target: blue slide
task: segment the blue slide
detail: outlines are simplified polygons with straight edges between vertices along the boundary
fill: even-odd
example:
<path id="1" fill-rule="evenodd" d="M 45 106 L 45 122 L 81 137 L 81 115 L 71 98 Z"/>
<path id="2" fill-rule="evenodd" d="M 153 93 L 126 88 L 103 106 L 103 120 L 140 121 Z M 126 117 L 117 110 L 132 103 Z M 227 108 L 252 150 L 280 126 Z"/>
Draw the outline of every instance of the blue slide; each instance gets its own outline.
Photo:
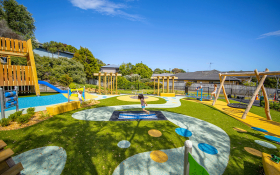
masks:
<path id="1" fill-rule="evenodd" d="M 38 80 L 38 83 L 41 84 L 45 85 L 54 90 L 60 93 L 67 93 L 67 90 L 62 90 L 49 83 L 44 81 Z"/>

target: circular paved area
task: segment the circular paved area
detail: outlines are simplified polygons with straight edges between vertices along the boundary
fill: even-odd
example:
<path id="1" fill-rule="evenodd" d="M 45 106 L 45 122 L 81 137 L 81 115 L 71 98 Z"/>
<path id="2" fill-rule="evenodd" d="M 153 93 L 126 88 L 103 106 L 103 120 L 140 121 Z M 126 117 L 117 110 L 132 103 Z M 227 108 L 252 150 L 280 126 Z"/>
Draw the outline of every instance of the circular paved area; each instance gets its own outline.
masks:
<path id="1" fill-rule="evenodd" d="M 270 143 L 263 141 L 259 140 L 255 140 L 255 142 L 262 146 L 266 147 L 267 148 L 273 149 L 277 149 L 277 147 Z"/>
<path id="2" fill-rule="evenodd" d="M 118 144 L 118 147 L 123 148 L 127 148 L 131 146 L 129 145 L 131 145 L 129 141 L 125 140 L 121 140 L 123 141 L 118 142 L 117 146 Z"/>
<path id="3" fill-rule="evenodd" d="M 148 131 L 148 134 L 153 137 L 159 137 L 163 134 L 158 130 L 154 129 L 152 129 Z"/>
<path id="4" fill-rule="evenodd" d="M 157 151 L 152 151 L 150 154 L 151 159 L 156 162 L 161 163 L 163 163 L 167 161 L 168 159 L 168 158 L 167 154 L 162 151 L 159 151 L 155 150 Z"/>
<path id="5" fill-rule="evenodd" d="M 261 157 L 262 157 L 262 153 L 260 151 L 253 148 L 248 147 L 244 147 L 245 150 L 249 153 L 256 156 Z"/>
<path id="6" fill-rule="evenodd" d="M 134 95 L 124 95 L 126 96 L 120 96 L 116 98 L 119 100 L 126 101 L 135 102 L 139 102 L 140 104 L 140 100 L 137 98 L 133 98 L 136 96 Z M 151 96 L 146 96 L 145 94 L 144 98 L 145 96 L 145 100 L 146 102 L 153 101 L 158 101 L 159 99 L 155 97 Z"/>

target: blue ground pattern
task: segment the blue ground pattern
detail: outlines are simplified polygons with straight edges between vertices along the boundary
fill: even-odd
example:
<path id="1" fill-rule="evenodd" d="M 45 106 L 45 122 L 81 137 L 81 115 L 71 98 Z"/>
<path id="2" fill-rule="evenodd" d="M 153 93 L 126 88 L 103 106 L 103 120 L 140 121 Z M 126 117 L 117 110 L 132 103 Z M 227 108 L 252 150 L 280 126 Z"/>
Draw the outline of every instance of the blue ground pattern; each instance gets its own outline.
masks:
<path id="1" fill-rule="evenodd" d="M 19 109 L 31 107 L 42 106 L 56 104 L 61 103 L 68 102 L 68 99 L 61 94 L 56 94 L 58 95 L 41 96 L 37 97 L 30 97 L 18 98 L 19 105 Z M 12 107 L 5 110 L 6 111 L 12 110 L 16 109 L 16 107 Z M 1 108 L 0 110 L 1 112 Z"/>

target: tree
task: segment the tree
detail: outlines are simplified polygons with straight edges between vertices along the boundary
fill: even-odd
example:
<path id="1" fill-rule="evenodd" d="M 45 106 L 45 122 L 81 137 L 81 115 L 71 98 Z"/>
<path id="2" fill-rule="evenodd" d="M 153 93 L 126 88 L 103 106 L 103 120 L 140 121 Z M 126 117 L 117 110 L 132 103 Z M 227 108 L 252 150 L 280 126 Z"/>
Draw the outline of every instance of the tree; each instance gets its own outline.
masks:
<path id="1" fill-rule="evenodd" d="M 172 72 L 165 69 L 163 69 L 162 72 L 165 73 L 172 73 Z"/>
<path id="2" fill-rule="evenodd" d="M 15 39 L 22 40 L 25 38 L 8 27 L 7 22 L 6 23 L 5 19 L 1 19 L 3 20 L 0 20 L 0 36 L 3 37 Z"/>
<path id="3" fill-rule="evenodd" d="M 122 75 L 122 76 L 129 75 L 135 73 L 133 72 L 134 66 L 134 65 L 130 63 L 122 63 L 119 68 L 119 73 L 123 74 Z"/>
<path id="4" fill-rule="evenodd" d="M 151 78 L 151 77 L 153 73 L 152 69 L 150 68 L 146 65 L 142 63 L 138 63 L 133 67 L 132 71 L 133 70 L 132 72 L 135 74 L 139 74 L 141 77 L 142 78 Z"/>
<path id="5" fill-rule="evenodd" d="M 181 73 L 181 70 L 177 68 L 173 68 L 175 69 L 172 69 L 172 71 L 174 74 Z"/>
<path id="6" fill-rule="evenodd" d="M 179 69 L 182 71 L 179 73 L 186 73 L 186 71 L 182 69 Z"/>
<path id="7" fill-rule="evenodd" d="M 56 43 L 58 42 L 55 42 L 55 47 L 57 48 L 58 56 L 59 57 L 60 50 L 61 51 L 63 51 L 65 46 L 60 42 Z"/>
<path id="8" fill-rule="evenodd" d="M 35 25 L 35 21 L 31 14 L 24 5 L 20 5 L 14 0 L 2 0 L 0 8 L 1 8 L 0 13 L 2 13 L 2 17 L 6 20 L 9 27 L 10 28 L 20 35 L 24 36 L 24 39 L 27 40 L 31 38 L 33 48 L 34 48 L 38 47 L 38 43 L 36 42 L 35 33 L 35 29 L 36 29 Z"/>
<path id="9" fill-rule="evenodd" d="M 76 51 L 73 58 L 72 59 L 77 61 L 81 63 L 84 67 L 84 70 L 86 74 L 86 77 L 88 80 L 93 78 L 93 73 L 100 71 L 99 70 L 99 66 L 96 59 L 88 48 L 80 47 L 80 49 Z"/>
<path id="10" fill-rule="evenodd" d="M 73 53 L 75 53 L 78 49 L 77 50 L 74 46 L 68 45 L 66 45 L 66 51 Z"/>
<path id="11" fill-rule="evenodd" d="M 45 48 L 47 50 L 48 54 L 49 57 L 49 51 L 50 47 L 51 47 L 49 42 L 45 42 L 44 44 L 43 42 L 43 48 Z"/>
<path id="12" fill-rule="evenodd" d="M 152 72 L 155 74 L 160 74 L 164 72 L 160 69 L 158 68 L 157 68 Z"/>

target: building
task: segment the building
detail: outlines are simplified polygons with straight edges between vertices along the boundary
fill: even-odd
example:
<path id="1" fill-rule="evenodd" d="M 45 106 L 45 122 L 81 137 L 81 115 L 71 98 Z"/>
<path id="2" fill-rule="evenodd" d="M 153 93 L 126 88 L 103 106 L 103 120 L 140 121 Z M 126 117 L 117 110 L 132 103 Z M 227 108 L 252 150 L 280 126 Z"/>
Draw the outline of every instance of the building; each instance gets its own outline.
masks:
<path id="1" fill-rule="evenodd" d="M 111 73 L 115 73 L 119 72 L 119 67 L 121 66 L 112 64 L 111 65 L 109 64 L 105 66 L 102 66 L 100 71 L 102 72 Z"/>
<path id="2" fill-rule="evenodd" d="M 43 44 L 41 43 L 39 43 L 39 47 L 34 49 L 33 48 L 33 52 L 41 56 L 52 57 L 54 58 L 58 58 L 58 52 L 51 54 L 53 53 L 49 52 L 44 48 L 43 49 Z M 61 51 L 60 53 L 59 51 L 59 57 L 62 57 L 73 58 L 74 54 L 74 53 L 69 52 L 65 51 Z"/>
<path id="3" fill-rule="evenodd" d="M 213 84 L 220 84 L 219 73 L 221 73 L 221 72 L 216 70 L 212 70 L 210 71 L 200 71 L 183 73 L 173 74 L 177 77 L 178 77 L 177 81 L 191 82 L 196 83 Z M 241 81 L 239 78 L 233 77 L 226 77 L 225 84 L 231 84 L 238 85 Z"/>

